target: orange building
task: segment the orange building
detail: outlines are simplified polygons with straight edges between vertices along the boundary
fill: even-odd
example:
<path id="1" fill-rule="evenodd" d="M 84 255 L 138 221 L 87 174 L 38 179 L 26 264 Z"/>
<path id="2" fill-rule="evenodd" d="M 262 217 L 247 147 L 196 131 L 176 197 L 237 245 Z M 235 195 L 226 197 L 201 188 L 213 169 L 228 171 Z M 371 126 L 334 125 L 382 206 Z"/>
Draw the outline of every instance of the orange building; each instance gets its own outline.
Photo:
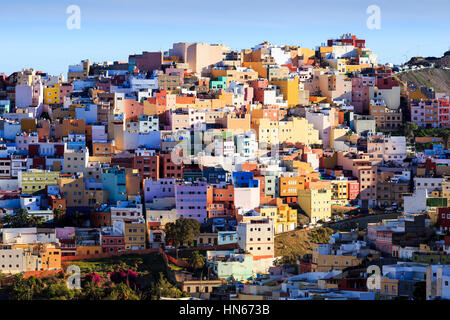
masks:
<path id="1" fill-rule="evenodd" d="M 47 244 L 46 246 L 39 248 L 39 249 L 41 256 L 42 270 L 49 270 L 60 269 L 61 267 L 61 250 L 53 245 L 49 245 Z"/>
<path id="2" fill-rule="evenodd" d="M 215 187 L 212 185 L 210 185 L 207 190 L 207 206 L 208 218 L 217 217 L 234 217 L 236 213 L 234 205 L 234 185 L 225 185 L 221 187 Z"/>

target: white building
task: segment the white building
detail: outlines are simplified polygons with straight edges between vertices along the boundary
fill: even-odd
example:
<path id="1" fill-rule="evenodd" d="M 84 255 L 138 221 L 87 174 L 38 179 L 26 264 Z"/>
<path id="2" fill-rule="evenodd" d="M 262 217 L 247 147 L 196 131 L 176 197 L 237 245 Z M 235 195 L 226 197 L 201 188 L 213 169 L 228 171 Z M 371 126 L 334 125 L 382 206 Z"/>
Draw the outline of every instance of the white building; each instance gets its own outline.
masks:
<path id="1" fill-rule="evenodd" d="M 111 221 L 113 222 L 119 220 L 126 222 L 132 222 L 143 223 L 145 222 L 143 212 L 143 208 L 142 204 L 138 203 L 134 203 L 127 201 L 118 201 L 116 206 L 111 207 Z"/>
<path id="2" fill-rule="evenodd" d="M 63 173 L 72 175 L 80 172 L 85 173 L 88 166 L 89 158 L 89 151 L 87 147 L 81 150 L 67 149 L 65 150 L 64 154 Z"/>
<path id="3" fill-rule="evenodd" d="M 258 149 L 258 143 L 256 139 L 256 133 L 252 131 L 250 131 L 245 133 L 236 135 L 235 137 L 236 151 L 241 157 L 253 159 L 254 158 L 256 158 Z"/>
<path id="4" fill-rule="evenodd" d="M 240 222 L 237 227 L 238 244 L 241 249 L 249 253 L 253 256 L 253 273 L 266 273 L 269 267 L 273 265 L 274 257 L 274 229 L 273 220 L 269 219 L 257 219 L 246 222 Z"/>
<path id="5" fill-rule="evenodd" d="M 234 187 L 234 203 L 236 208 L 240 208 L 246 212 L 253 209 L 257 208 L 260 204 L 260 190 L 259 186 L 257 187 Z"/>
<path id="6" fill-rule="evenodd" d="M 48 229 L 40 230 L 35 227 L 31 228 L 5 228 L 1 229 L 2 233 L 2 243 L 7 244 L 22 244 L 45 243 L 59 243 L 59 241 L 56 237 L 55 229 L 50 230 Z"/>
<path id="7" fill-rule="evenodd" d="M 415 190 L 425 190 L 429 193 L 436 190 L 442 191 L 442 185 L 443 181 L 444 181 L 442 177 L 437 178 L 421 177 L 414 177 L 414 184 Z"/>

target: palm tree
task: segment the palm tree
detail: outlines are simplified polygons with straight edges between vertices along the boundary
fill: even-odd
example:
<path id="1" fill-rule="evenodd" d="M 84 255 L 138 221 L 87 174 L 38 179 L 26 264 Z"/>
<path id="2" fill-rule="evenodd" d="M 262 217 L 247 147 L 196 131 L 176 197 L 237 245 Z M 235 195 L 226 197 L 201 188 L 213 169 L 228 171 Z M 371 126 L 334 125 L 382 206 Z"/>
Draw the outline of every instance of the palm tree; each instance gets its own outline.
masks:
<path id="1" fill-rule="evenodd" d="M 13 225 L 15 225 L 17 227 L 21 227 L 28 226 L 29 222 L 30 222 L 28 212 L 27 214 L 27 210 L 23 209 L 19 209 L 19 211 L 14 215 L 13 220 Z"/>
<path id="2" fill-rule="evenodd" d="M 3 219 L 3 224 L 6 225 L 10 226 L 13 222 L 14 221 L 13 217 L 9 214 L 7 214 L 3 217 L 2 221 Z"/>
<path id="3" fill-rule="evenodd" d="M 450 131 L 445 129 L 441 132 L 440 136 L 444 139 L 443 140 L 445 149 L 448 149 L 448 140 L 450 136 Z"/>
<path id="4" fill-rule="evenodd" d="M 194 251 L 189 258 L 188 265 L 193 269 L 200 269 L 204 267 L 205 263 L 205 257 L 198 252 L 199 251 Z"/>
<path id="5" fill-rule="evenodd" d="M 55 225 L 57 222 L 58 224 L 62 221 L 64 214 L 62 210 L 58 208 L 55 208 L 53 212 L 54 216 L 54 221 Z"/>
<path id="6" fill-rule="evenodd" d="M 78 211 L 77 211 L 73 213 L 72 217 L 72 221 L 76 226 L 80 226 L 82 221 L 84 220 L 84 214 Z"/>
<path id="7" fill-rule="evenodd" d="M 32 226 L 38 226 L 43 223 L 43 217 L 39 216 L 35 216 L 33 215 L 28 217 L 28 224 Z"/>
<path id="8" fill-rule="evenodd" d="M 404 125 L 403 130 L 404 128 L 405 136 L 408 138 L 414 138 L 414 133 L 417 129 L 418 131 L 418 125 L 412 122 L 406 122 Z"/>

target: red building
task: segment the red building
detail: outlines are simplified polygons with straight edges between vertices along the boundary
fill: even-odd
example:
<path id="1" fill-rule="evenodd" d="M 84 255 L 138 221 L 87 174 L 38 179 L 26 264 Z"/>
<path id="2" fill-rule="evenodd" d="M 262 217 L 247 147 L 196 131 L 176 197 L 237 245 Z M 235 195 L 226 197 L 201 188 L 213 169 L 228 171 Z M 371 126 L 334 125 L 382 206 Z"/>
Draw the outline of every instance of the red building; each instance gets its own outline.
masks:
<path id="1" fill-rule="evenodd" d="M 376 248 L 380 251 L 384 253 L 389 253 L 389 255 L 392 251 L 392 245 L 393 231 L 391 230 L 377 230 L 376 233 Z"/>
<path id="2" fill-rule="evenodd" d="M 160 161 L 160 178 L 170 178 L 181 179 L 183 176 L 183 164 L 176 164 L 172 162 L 170 153 L 162 153 L 159 155 Z"/>
<path id="3" fill-rule="evenodd" d="M 311 267 L 311 260 L 307 261 L 299 261 L 299 269 L 298 274 L 307 273 L 311 272 L 312 268 Z"/>
<path id="4" fill-rule="evenodd" d="M 339 279 L 338 288 L 339 290 L 354 291 L 367 291 L 367 279 L 365 278 L 347 278 L 343 279 Z"/>
<path id="5" fill-rule="evenodd" d="M 361 39 L 357 39 L 355 35 L 347 34 L 343 36 L 339 39 L 331 39 L 327 41 L 327 45 L 329 46 L 338 45 L 353 45 L 354 47 L 361 48 L 365 48 L 365 40 Z"/>
<path id="6" fill-rule="evenodd" d="M 103 254 L 104 253 L 115 253 L 126 250 L 125 249 L 124 236 L 122 235 L 102 235 L 101 245 Z"/>
<path id="7" fill-rule="evenodd" d="M 446 100 L 442 99 L 440 99 L 438 100 L 439 108 L 439 125 L 440 127 L 449 128 L 450 126 L 450 102 Z"/>
<path id="8" fill-rule="evenodd" d="M 438 208 L 438 228 L 442 231 L 450 231 L 450 208 Z"/>
<path id="9" fill-rule="evenodd" d="M 105 211 L 94 211 L 90 212 L 89 217 L 91 226 L 96 228 L 99 227 L 107 227 L 111 226 L 111 213 L 109 209 Z"/>
<path id="10" fill-rule="evenodd" d="M 160 160 L 158 154 L 153 156 L 135 156 L 133 160 L 133 168 L 138 169 L 141 181 L 141 182 L 146 179 L 158 180 L 160 175 Z"/>
<path id="11" fill-rule="evenodd" d="M 349 182 L 348 180 L 348 199 L 351 200 L 358 198 L 360 190 L 360 187 L 358 181 L 354 180 L 350 180 Z"/>
<path id="12" fill-rule="evenodd" d="M 71 239 L 59 239 L 61 252 L 61 256 L 75 256 L 76 254 L 76 242 L 75 238 Z"/>
<path id="13" fill-rule="evenodd" d="M 391 89 L 394 87 L 398 87 L 400 86 L 399 82 L 392 77 L 381 77 L 376 79 L 376 86 L 380 89 L 382 90 Z"/>
<path id="14" fill-rule="evenodd" d="M 268 87 L 269 83 L 267 79 L 259 79 L 257 80 L 253 80 L 248 82 L 249 86 L 253 88 L 253 101 L 255 102 L 259 102 L 263 104 L 264 104 L 264 92 L 267 87 Z"/>
<path id="15" fill-rule="evenodd" d="M 64 215 L 66 211 L 66 199 L 62 196 L 58 194 L 59 195 L 48 195 L 47 198 L 49 207 L 54 211 L 56 209 L 57 209 L 61 210 Z"/>

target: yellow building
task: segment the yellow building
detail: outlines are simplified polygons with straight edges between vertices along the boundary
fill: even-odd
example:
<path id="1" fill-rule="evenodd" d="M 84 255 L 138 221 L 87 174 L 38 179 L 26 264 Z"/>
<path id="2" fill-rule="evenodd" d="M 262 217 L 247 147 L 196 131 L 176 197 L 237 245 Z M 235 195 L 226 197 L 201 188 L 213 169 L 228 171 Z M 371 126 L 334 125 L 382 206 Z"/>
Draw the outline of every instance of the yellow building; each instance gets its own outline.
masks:
<path id="1" fill-rule="evenodd" d="M 346 65 L 345 68 L 345 73 L 360 73 L 361 71 L 361 66 L 359 65 Z"/>
<path id="2" fill-rule="evenodd" d="M 276 219 L 277 217 L 277 206 L 264 205 L 254 209 L 260 213 L 261 218 L 267 218 Z"/>
<path id="3" fill-rule="evenodd" d="M 60 176 L 60 172 L 56 171 L 51 171 L 36 169 L 31 169 L 26 172 L 19 171 L 19 179 L 21 186 L 22 194 L 31 194 L 39 192 L 44 190 L 46 186 L 51 185 L 56 185 L 57 181 Z"/>
<path id="4" fill-rule="evenodd" d="M 32 119 L 24 118 L 20 120 L 21 126 L 21 130 L 22 130 L 27 133 L 36 132 L 37 132 L 37 119 L 33 118 Z"/>
<path id="5" fill-rule="evenodd" d="M 338 255 L 328 254 L 327 248 L 330 244 L 313 244 L 313 248 L 311 270 L 313 272 L 328 272 L 332 270 L 342 270 L 353 266 L 357 266 L 362 263 L 362 259 L 355 256 L 349 255 L 350 256 L 342 255 Z"/>
<path id="6" fill-rule="evenodd" d="M 140 250 L 146 248 L 146 227 L 145 223 L 141 223 L 125 222 L 124 232 L 125 250 Z"/>
<path id="7" fill-rule="evenodd" d="M 297 225 L 297 210 L 291 208 L 287 205 L 274 206 L 268 205 L 264 205 L 254 209 L 261 214 L 258 218 L 263 219 L 268 218 L 273 220 L 275 233 L 280 233 L 285 232 L 296 229 Z M 255 217 L 252 217 L 248 220 L 255 220 Z"/>
<path id="8" fill-rule="evenodd" d="M 285 232 L 289 231 L 294 230 L 297 228 L 297 211 L 298 210 L 290 208 L 287 204 L 282 206 L 278 207 L 278 213 L 277 218 L 274 225 L 275 231 L 277 233 Z"/>
<path id="9" fill-rule="evenodd" d="M 72 175 L 66 174 L 60 177 L 57 181 L 61 192 L 66 199 L 66 203 L 67 207 L 84 207 L 88 205 L 89 197 L 85 192 L 85 187 L 84 178 L 83 174 L 76 174 Z"/>
<path id="10" fill-rule="evenodd" d="M 280 79 L 275 79 L 269 82 L 274 85 L 275 85 L 279 88 L 280 92 L 283 96 L 284 100 L 288 100 L 287 101 L 289 107 L 298 105 L 299 101 L 299 78 L 300 77 L 296 76 L 295 77 Z"/>
<path id="11" fill-rule="evenodd" d="M 333 204 L 340 205 L 344 205 L 348 204 L 348 181 L 346 180 L 332 180 L 331 183 L 332 192 L 331 199 Z"/>
<path id="12" fill-rule="evenodd" d="M 44 103 L 47 104 L 57 104 L 61 103 L 60 100 L 59 96 L 60 88 L 60 83 L 56 84 L 53 87 L 47 88 L 44 89 Z"/>
<path id="13" fill-rule="evenodd" d="M 347 141 L 347 135 L 346 137 L 347 131 L 348 133 L 350 129 L 347 127 L 335 127 L 330 129 L 330 146 L 333 150 L 335 149 L 334 142 L 335 141 Z"/>
<path id="14" fill-rule="evenodd" d="M 232 81 L 241 82 L 245 82 L 258 79 L 259 77 L 258 72 L 257 72 L 249 68 L 230 69 L 223 67 L 215 67 L 211 69 L 212 74 L 212 78 L 216 79 L 219 77 L 226 77 L 227 85 L 228 87 Z"/>
<path id="15" fill-rule="evenodd" d="M 411 88 L 407 88 L 407 93 L 408 99 L 409 101 L 414 100 L 414 101 L 427 100 L 427 96 L 419 89 L 421 88 L 415 88 L 409 87 Z"/>
<path id="16" fill-rule="evenodd" d="M 252 120 L 251 127 L 256 132 L 259 143 L 275 144 L 287 142 L 290 143 L 303 143 L 307 145 L 316 144 L 321 144 L 322 142 L 319 138 L 318 130 L 314 129 L 313 124 L 311 124 L 304 118 L 291 117 L 286 121 L 272 121 L 267 118 L 261 118 Z"/>
<path id="17" fill-rule="evenodd" d="M 86 255 L 101 254 L 102 252 L 102 248 L 101 246 L 97 246 L 77 245 L 76 250 L 76 255 L 79 256 Z"/>
<path id="18" fill-rule="evenodd" d="M 310 219 L 311 223 L 316 223 L 320 220 L 328 219 L 331 218 L 331 189 L 319 188 L 317 189 L 310 189 L 298 190 L 298 203 L 302 210 L 307 214 Z"/>
<path id="19" fill-rule="evenodd" d="M 259 77 L 262 78 L 267 78 L 267 64 L 263 63 L 265 62 L 257 61 L 251 61 L 245 62 L 246 61 L 242 62 L 242 66 L 245 67 L 250 68 L 256 71 L 257 72 Z"/>

